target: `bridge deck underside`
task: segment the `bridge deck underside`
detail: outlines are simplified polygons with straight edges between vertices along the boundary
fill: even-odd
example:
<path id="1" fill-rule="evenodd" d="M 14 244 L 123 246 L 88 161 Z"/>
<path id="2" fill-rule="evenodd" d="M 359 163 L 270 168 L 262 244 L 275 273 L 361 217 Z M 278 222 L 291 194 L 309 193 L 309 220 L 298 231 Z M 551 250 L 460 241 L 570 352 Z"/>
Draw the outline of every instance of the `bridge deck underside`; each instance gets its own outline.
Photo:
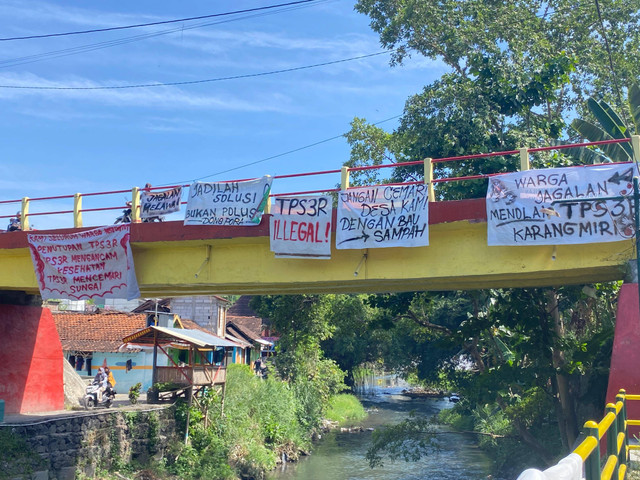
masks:
<path id="1" fill-rule="evenodd" d="M 332 250 L 331 260 L 275 258 L 269 247 L 268 222 L 266 218 L 258 227 L 205 227 L 183 226 L 181 222 L 132 225 L 131 239 L 138 282 L 143 297 L 152 297 L 209 294 L 341 293 L 472 289 L 506 287 L 533 287 L 600 282 L 624 278 L 628 262 L 635 254 L 633 241 L 565 246 L 548 246 L 488 247 L 486 240 L 486 217 L 484 213 L 484 198 L 466 201 L 434 203 L 430 209 L 430 245 L 426 247 L 400 248 L 373 248 L 366 250 Z M 37 294 L 38 289 L 26 240 L 26 233 L 17 232 L 0 236 L 0 290 L 16 290 Z"/>

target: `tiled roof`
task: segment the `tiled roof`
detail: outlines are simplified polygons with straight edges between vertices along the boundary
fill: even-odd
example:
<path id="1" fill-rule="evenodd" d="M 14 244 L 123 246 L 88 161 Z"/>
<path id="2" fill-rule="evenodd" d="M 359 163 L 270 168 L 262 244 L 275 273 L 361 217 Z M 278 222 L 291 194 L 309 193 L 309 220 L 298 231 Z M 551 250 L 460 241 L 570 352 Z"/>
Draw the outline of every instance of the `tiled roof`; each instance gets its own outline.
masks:
<path id="1" fill-rule="evenodd" d="M 231 335 L 248 340 L 253 341 L 261 338 L 261 333 L 253 330 L 242 325 L 239 325 L 234 322 L 227 322 L 227 330 Z"/>
<path id="2" fill-rule="evenodd" d="M 103 311 L 98 313 L 81 313 L 53 312 L 53 316 L 64 351 L 117 352 L 122 343 L 122 338 L 146 327 L 146 315 L 113 311 Z"/>
<path id="3" fill-rule="evenodd" d="M 225 335 L 225 339 L 235 342 L 243 348 L 248 348 L 252 347 L 252 343 L 245 341 L 245 340 L 232 335 L 227 332 Z"/>
<path id="4" fill-rule="evenodd" d="M 215 333 L 210 330 L 205 328 L 193 321 L 189 319 L 181 318 L 180 321 L 183 327 L 183 328 L 193 330 L 198 330 L 211 335 L 215 335 Z"/>
<path id="5" fill-rule="evenodd" d="M 240 317 L 259 317 L 256 313 L 249 305 L 249 303 L 254 296 L 248 295 L 241 295 L 238 299 L 227 311 L 227 317 L 231 316 Z"/>
<path id="6" fill-rule="evenodd" d="M 156 307 L 156 299 L 149 299 L 131 311 L 137 313 L 141 313 L 151 311 L 155 311 Z M 171 298 L 166 298 L 158 301 L 158 312 L 170 312 L 170 304 Z"/>
<path id="7" fill-rule="evenodd" d="M 251 317 L 231 316 L 227 315 L 227 324 L 232 323 L 239 327 L 243 328 L 243 329 L 253 333 L 256 333 L 259 338 L 262 333 L 263 329 L 263 320 L 259 317 Z"/>

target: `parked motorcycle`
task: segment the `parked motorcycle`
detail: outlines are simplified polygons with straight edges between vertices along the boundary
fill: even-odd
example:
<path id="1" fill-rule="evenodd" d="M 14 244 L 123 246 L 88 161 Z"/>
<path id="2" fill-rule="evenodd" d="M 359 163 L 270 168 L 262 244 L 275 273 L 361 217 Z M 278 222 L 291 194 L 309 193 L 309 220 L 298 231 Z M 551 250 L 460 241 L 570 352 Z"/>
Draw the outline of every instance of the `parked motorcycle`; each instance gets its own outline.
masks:
<path id="1" fill-rule="evenodd" d="M 84 398 L 84 403 L 85 409 L 90 409 L 98 407 L 102 407 L 109 408 L 112 404 L 116 396 L 116 392 L 113 388 L 109 387 L 102 393 L 102 400 L 100 403 L 98 400 L 98 396 L 99 384 L 93 383 L 86 387 L 86 392 Z"/>

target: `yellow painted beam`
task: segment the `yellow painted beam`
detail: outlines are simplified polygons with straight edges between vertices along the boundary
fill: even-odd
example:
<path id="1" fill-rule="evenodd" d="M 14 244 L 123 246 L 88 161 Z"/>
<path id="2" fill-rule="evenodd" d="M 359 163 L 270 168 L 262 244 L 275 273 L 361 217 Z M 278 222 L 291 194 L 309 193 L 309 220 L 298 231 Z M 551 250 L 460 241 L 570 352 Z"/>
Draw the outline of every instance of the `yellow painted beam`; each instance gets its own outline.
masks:
<path id="1" fill-rule="evenodd" d="M 632 241 L 581 245 L 557 246 L 553 261 L 553 246 L 531 247 L 489 247 L 486 242 L 486 223 L 465 221 L 430 225 L 430 246 L 426 247 L 355 250 L 332 250 L 331 260 L 291 259 L 276 259 L 270 250 L 268 236 L 214 239 L 148 242 L 133 242 L 132 247 L 139 286 L 143 297 L 207 294 L 316 293 L 341 293 L 495 288 L 502 287 L 532 287 L 587 283 L 623 279 L 627 263 L 634 255 Z M 20 290 L 35 294 L 38 290 L 28 248 L 0 249 L 0 290 Z"/>

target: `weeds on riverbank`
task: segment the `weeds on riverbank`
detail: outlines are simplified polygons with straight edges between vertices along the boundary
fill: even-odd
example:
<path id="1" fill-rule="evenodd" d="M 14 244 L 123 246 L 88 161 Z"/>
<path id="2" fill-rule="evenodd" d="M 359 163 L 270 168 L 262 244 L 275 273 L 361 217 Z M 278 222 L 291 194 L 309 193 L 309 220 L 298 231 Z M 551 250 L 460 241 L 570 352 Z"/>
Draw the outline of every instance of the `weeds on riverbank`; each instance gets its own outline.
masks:
<path id="1" fill-rule="evenodd" d="M 326 419 L 333 422 L 337 422 L 339 426 L 352 425 L 361 421 L 367 417 L 367 414 L 364 408 L 360 402 L 355 396 L 348 394 L 338 394 L 331 398 L 325 416 Z"/>
<path id="2" fill-rule="evenodd" d="M 356 397 L 348 395 L 333 396 L 331 390 L 320 392 L 316 386 L 323 383 L 301 382 L 294 384 L 273 377 L 261 379 L 252 374 L 248 366 L 232 364 L 228 366 L 226 392 L 223 416 L 221 398 L 212 391 L 199 401 L 201 409 L 193 405 L 190 409 L 185 403 L 177 407 L 176 416 L 183 429 L 189 423 L 188 441 L 176 439 L 160 464 L 151 466 L 162 477 L 174 476 L 183 479 L 206 479 L 263 478 L 265 472 L 274 468 L 279 462 L 297 459 L 299 455 L 308 452 L 311 447 L 311 438 L 320 424 L 325 411 L 329 411 L 332 420 L 356 421 L 367 416 Z"/>

